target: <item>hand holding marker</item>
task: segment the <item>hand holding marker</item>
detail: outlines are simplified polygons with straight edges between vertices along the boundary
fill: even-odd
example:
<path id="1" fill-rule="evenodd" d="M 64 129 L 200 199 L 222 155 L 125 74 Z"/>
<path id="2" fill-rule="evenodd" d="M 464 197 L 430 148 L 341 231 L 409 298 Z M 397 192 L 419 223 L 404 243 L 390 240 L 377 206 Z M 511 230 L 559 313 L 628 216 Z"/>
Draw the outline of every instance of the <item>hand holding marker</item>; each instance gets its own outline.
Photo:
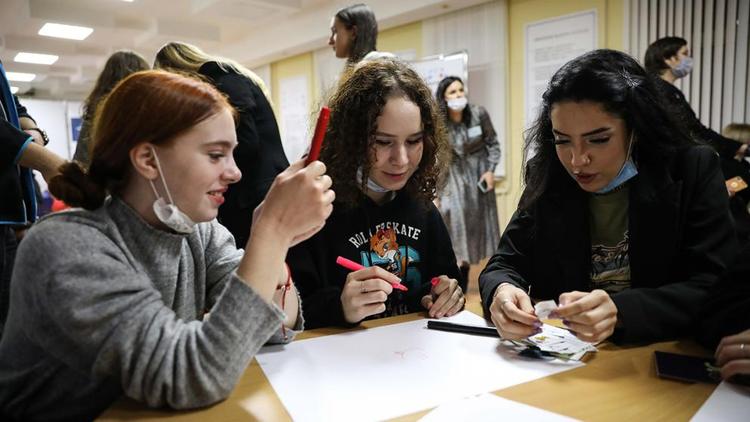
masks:
<path id="1" fill-rule="evenodd" d="M 340 256 L 336 260 L 337 264 L 352 271 L 356 271 L 366 268 L 363 266 L 355 262 Z M 409 289 L 401 283 L 390 283 L 393 288 L 404 291 L 406 291 Z"/>

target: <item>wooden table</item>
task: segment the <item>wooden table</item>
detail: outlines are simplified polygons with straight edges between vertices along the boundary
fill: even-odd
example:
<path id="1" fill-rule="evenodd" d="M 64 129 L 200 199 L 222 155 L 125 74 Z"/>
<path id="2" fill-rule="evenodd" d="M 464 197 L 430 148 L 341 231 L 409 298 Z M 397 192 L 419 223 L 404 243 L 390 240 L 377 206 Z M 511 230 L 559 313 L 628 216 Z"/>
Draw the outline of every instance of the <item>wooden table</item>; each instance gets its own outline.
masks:
<path id="1" fill-rule="evenodd" d="M 590 358 L 585 366 L 497 391 L 498 396 L 582 420 L 630 421 L 637 420 L 656 420 L 687 421 L 694 415 L 713 390 L 715 386 L 704 384 L 692 384 L 660 379 L 656 375 L 652 351 L 657 350 L 704 356 L 711 353 L 690 341 L 661 343 L 640 347 L 620 347 L 606 343 L 599 346 L 599 351 Z M 98 419 L 105 421 L 138 420 L 203 421 L 209 420 L 224 421 L 285 421 L 291 419 L 257 363 L 254 359 L 228 399 L 211 407 L 193 411 L 152 410 L 130 399 L 120 399 Z M 397 317 L 368 321 L 362 324 L 365 328 L 421 319 L 424 314 L 411 314 Z M 315 329 L 304 333 L 298 339 L 312 338 L 347 331 L 339 328 Z M 414 421 L 430 411 L 425 411 L 400 417 L 396 421 Z M 469 306 L 470 310 L 479 313 L 479 307 Z"/>

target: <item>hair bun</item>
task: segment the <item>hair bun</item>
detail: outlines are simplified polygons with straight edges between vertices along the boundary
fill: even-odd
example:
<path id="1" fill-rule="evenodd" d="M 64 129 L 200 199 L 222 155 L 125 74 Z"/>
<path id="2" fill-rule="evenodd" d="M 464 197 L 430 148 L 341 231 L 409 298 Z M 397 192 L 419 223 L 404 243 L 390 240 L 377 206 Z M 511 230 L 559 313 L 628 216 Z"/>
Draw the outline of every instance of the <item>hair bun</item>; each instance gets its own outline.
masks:
<path id="1" fill-rule="evenodd" d="M 73 161 L 61 165 L 59 169 L 60 173 L 52 178 L 49 183 L 49 190 L 56 198 L 60 199 L 70 206 L 81 207 L 91 210 L 95 209 L 101 206 L 105 198 L 106 194 L 105 188 L 95 181 L 86 173 L 78 162 Z"/>

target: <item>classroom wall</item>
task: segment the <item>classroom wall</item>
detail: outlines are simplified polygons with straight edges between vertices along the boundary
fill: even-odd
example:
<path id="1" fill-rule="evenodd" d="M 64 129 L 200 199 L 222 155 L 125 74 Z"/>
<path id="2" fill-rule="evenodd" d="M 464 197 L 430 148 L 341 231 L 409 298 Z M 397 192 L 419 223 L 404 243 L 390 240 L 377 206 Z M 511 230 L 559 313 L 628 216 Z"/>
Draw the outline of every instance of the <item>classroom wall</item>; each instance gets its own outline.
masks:
<path id="1" fill-rule="evenodd" d="M 498 190 L 498 210 L 501 222 L 501 229 L 504 228 L 515 210 L 522 191 L 521 171 L 523 162 L 523 133 L 525 120 L 524 81 L 524 35 L 526 25 L 536 21 L 593 9 L 597 11 L 598 37 L 598 48 L 623 49 L 623 32 L 624 10 L 623 0 L 568 0 L 564 1 L 546 0 L 509 0 L 509 40 L 510 66 L 509 70 L 510 110 L 510 136 L 507 151 L 510 166 Z"/>
<path id="2" fill-rule="evenodd" d="M 275 113 L 279 119 L 279 124 L 283 143 L 286 142 L 288 130 L 284 126 L 279 108 L 281 103 L 279 85 L 281 80 L 294 77 L 305 76 L 308 82 L 308 100 L 309 118 L 303 123 L 307 132 L 312 132 L 310 127 L 314 122 L 314 111 L 322 102 L 320 85 L 321 81 L 314 68 L 313 52 L 308 52 L 271 63 L 271 87 Z M 422 22 L 415 22 L 385 30 L 380 32 L 378 38 L 378 50 L 382 51 L 401 52 L 413 51 L 420 58 L 422 54 Z M 289 148 L 285 145 L 285 151 L 296 151 L 300 148 L 295 145 Z M 335 54 L 330 50 L 331 55 Z M 291 161 L 293 157 L 288 157 Z"/>
<path id="3" fill-rule="evenodd" d="M 380 51 L 384 51 L 396 53 L 403 53 L 412 51 L 416 54 L 414 58 L 421 58 L 423 54 L 422 29 L 422 21 L 412 23 L 396 27 L 380 32 L 378 36 L 377 49 Z"/>

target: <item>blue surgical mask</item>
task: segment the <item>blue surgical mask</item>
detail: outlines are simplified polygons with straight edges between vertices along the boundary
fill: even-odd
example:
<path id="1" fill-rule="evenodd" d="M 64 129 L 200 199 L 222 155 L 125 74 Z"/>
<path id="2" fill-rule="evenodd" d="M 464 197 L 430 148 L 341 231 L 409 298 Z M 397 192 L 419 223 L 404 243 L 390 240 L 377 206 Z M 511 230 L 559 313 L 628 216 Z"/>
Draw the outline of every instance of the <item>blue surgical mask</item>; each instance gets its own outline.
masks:
<path id="1" fill-rule="evenodd" d="M 673 75 L 677 78 L 681 78 L 687 76 L 691 72 L 693 65 L 693 59 L 690 57 L 684 57 L 671 71 Z"/>
<path id="2" fill-rule="evenodd" d="M 615 178 L 609 182 L 606 186 L 596 192 L 596 194 L 605 194 L 611 192 L 625 183 L 637 175 L 638 171 L 632 159 L 633 134 L 631 133 L 628 150 L 627 157 L 621 169 Z"/>
<path id="3" fill-rule="evenodd" d="M 379 185 L 375 181 L 368 177 L 367 184 L 367 189 L 373 192 L 378 193 L 383 193 L 390 192 L 390 190 Z M 362 181 L 362 169 L 361 167 L 357 169 L 356 177 L 358 183 L 361 187 Z"/>

